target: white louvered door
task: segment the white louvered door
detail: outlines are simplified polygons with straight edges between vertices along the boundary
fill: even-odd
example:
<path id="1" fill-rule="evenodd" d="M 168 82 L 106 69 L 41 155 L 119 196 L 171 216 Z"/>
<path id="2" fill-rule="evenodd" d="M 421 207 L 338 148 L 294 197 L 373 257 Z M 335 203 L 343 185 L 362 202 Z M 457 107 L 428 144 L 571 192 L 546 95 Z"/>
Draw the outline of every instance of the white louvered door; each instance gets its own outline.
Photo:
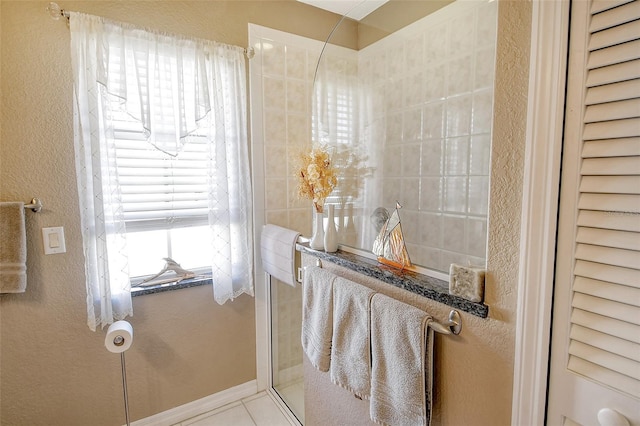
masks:
<path id="1" fill-rule="evenodd" d="M 560 207 L 555 286 L 547 419 L 548 425 L 609 425 L 619 415 L 633 425 L 640 425 L 640 0 L 573 0 L 572 9 Z"/>

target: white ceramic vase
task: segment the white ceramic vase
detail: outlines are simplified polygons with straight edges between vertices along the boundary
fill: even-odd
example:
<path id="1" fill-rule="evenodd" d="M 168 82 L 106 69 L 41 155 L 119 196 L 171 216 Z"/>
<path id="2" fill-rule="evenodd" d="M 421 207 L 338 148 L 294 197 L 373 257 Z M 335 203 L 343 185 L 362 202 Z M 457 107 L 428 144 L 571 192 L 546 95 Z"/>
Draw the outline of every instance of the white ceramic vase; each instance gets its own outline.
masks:
<path id="1" fill-rule="evenodd" d="M 334 216 L 334 205 L 328 205 L 328 216 L 327 227 L 324 234 L 324 248 L 326 252 L 336 252 L 338 247 L 338 234 L 336 228 Z"/>
<path id="2" fill-rule="evenodd" d="M 345 243 L 348 245 L 354 246 L 357 241 L 357 234 L 354 221 L 353 212 L 353 204 L 349 203 L 346 208 L 347 212 L 346 224 L 344 230 L 344 234 L 342 237 Z"/>
<path id="3" fill-rule="evenodd" d="M 313 233 L 309 243 L 310 248 L 317 250 L 322 250 L 324 247 L 324 240 L 323 217 L 323 213 L 317 212 L 314 207 L 313 212 L 314 216 L 313 221 Z"/>

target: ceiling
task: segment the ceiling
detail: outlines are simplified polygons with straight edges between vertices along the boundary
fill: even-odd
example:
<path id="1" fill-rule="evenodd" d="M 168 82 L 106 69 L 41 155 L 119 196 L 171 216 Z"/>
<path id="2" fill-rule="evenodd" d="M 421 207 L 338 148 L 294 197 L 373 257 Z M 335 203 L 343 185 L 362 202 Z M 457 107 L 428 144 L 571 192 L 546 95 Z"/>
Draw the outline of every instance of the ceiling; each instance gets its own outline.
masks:
<path id="1" fill-rule="evenodd" d="M 348 14 L 348 17 L 359 21 L 388 1 L 389 0 L 298 0 L 298 1 L 326 10 L 342 15 Z"/>

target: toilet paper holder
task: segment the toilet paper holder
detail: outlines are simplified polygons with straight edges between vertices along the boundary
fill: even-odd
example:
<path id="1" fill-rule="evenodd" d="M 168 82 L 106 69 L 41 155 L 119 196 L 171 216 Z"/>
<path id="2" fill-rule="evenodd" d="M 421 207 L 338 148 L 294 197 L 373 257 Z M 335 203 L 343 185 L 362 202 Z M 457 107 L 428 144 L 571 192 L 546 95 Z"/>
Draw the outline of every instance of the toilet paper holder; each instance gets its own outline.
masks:
<path id="1" fill-rule="evenodd" d="M 133 329 L 130 323 L 123 320 L 113 322 L 110 326 L 105 337 L 105 346 L 109 352 L 120 354 L 123 391 L 126 425 L 129 426 L 130 424 L 126 373 L 125 352 L 131 346 L 133 339 Z"/>

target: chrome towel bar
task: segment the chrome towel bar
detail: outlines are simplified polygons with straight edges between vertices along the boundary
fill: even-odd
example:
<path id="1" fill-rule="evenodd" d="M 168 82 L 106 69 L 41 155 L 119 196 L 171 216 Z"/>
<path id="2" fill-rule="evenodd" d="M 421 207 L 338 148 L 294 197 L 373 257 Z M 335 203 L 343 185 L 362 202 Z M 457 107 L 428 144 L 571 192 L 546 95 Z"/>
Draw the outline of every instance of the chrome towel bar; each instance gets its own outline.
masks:
<path id="1" fill-rule="evenodd" d="M 30 209 L 34 212 L 36 213 L 40 212 L 42 208 L 42 204 L 39 198 L 33 198 L 30 204 L 25 204 L 24 207 L 26 209 Z"/>
<path id="2" fill-rule="evenodd" d="M 447 335 L 459 335 L 462 330 L 462 319 L 458 311 L 454 309 L 452 309 L 447 320 L 442 322 L 435 321 L 435 319 L 429 323 L 429 328 L 433 329 L 436 332 Z M 321 259 L 317 258 L 316 261 L 316 266 L 322 268 L 322 263 Z"/>

